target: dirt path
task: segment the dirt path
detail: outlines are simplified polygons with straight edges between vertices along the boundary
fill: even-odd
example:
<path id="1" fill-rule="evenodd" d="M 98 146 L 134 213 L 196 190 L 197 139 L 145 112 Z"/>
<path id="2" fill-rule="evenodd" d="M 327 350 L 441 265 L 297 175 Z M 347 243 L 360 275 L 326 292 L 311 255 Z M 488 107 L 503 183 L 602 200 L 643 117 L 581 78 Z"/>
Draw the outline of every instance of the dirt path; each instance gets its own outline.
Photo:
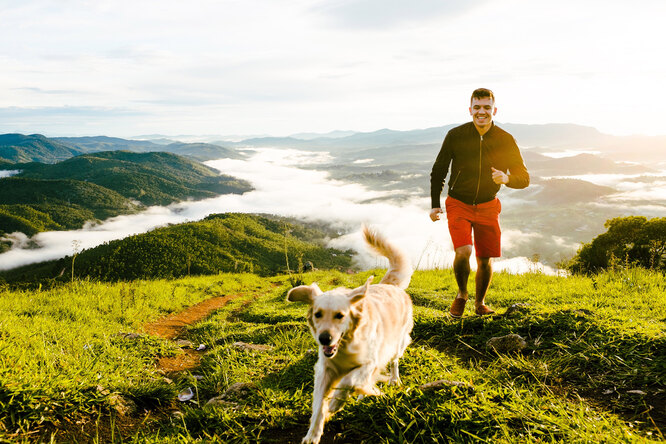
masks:
<path id="1" fill-rule="evenodd" d="M 196 323 L 204 319 L 216 310 L 242 295 L 241 294 L 214 297 L 203 301 L 178 313 L 175 313 L 144 325 L 144 329 L 148 334 L 161 337 L 170 340 L 176 339 L 188 326 Z M 191 370 L 197 367 L 204 352 L 189 348 L 184 348 L 183 353 L 173 357 L 164 357 L 159 359 L 157 366 L 160 370 L 169 373 Z"/>

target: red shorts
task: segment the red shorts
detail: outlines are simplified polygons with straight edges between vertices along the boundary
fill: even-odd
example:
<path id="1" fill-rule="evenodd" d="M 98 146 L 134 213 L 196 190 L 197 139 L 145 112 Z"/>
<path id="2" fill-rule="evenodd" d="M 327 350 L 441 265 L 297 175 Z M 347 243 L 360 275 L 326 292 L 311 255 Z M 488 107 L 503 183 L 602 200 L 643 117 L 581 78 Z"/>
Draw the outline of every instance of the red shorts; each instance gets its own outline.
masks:
<path id="1" fill-rule="evenodd" d="M 498 198 L 488 202 L 476 205 L 469 205 L 451 197 L 447 197 L 445 203 L 449 229 L 455 249 L 467 245 L 474 245 L 477 257 L 501 257 L 501 231 L 499 223 L 499 215 L 501 211 L 501 204 Z M 472 238 L 472 231 L 474 236 L 474 242 Z"/>

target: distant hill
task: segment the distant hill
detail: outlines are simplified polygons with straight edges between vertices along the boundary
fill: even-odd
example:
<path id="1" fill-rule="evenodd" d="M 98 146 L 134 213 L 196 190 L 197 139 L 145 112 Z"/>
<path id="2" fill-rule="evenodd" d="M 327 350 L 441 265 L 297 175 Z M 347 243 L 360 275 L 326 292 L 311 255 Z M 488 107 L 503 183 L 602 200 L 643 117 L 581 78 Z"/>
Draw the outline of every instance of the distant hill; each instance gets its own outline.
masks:
<path id="1" fill-rule="evenodd" d="M 285 249 L 289 258 L 289 268 L 296 273 L 301 265 L 310 262 L 316 267 L 322 269 L 346 269 L 351 266 L 351 251 L 344 252 L 323 247 L 325 233 L 302 223 L 275 217 L 233 213 L 211 215 L 201 221 L 170 226 L 115 241 L 84 251 L 77 255 L 75 262 L 75 276 L 106 280 L 124 280 L 180 277 L 188 275 L 215 274 L 222 272 L 251 272 L 263 275 L 270 275 L 287 272 Z M 60 260 L 31 265 L 0 273 L 9 282 L 35 282 L 48 278 L 71 276 L 71 256 Z"/>
<path id="2" fill-rule="evenodd" d="M 184 156 L 188 156 L 196 159 L 202 161 L 212 160 L 225 158 L 236 159 L 244 159 L 246 156 L 234 150 L 217 145 L 205 143 L 187 143 L 175 142 L 162 147 L 161 150 Z"/>
<path id="3" fill-rule="evenodd" d="M 129 199 L 114 191 L 92 183 L 69 179 L 47 180 L 18 177 L 0 179 L 0 234 L 18 231 L 30 235 L 47 230 L 78 229 L 88 220 L 103 219 L 121 214 L 128 214 L 138 211 L 138 207 Z"/>
<path id="4" fill-rule="evenodd" d="M 225 175 L 220 175 L 218 171 L 202 164 L 175 154 L 160 152 L 138 153 L 126 151 L 111 151 L 81 155 L 53 165 L 39 164 L 34 163 L 23 165 L 20 177 L 39 179 L 72 179 L 94 183 L 115 191 L 127 198 L 134 199 L 146 205 L 165 205 L 190 198 L 200 199 L 222 194 L 240 194 L 251 189 L 250 183 Z"/>
<path id="5" fill-rule="evenodd" d="M 553 205 L 566 204 L 573 204 L 581 202 L 594 202 L 599 198 L 608 195 L 618 193 L 615 189 L 576 179 L 551 179 L 538 182 L 539 190 L 533 197 L 540 203 Z"/>
<path id="6" fill-rule="evenodd" d="M 576 155 L 568 157 L 554 158 L 535 153 L 529 150 L 523 150 L 522 153 L 526 164 L 532 174 L 552 176 L 563 175 L 602 174 L 640 174 L 653 171 L 641 165 L 618 163 L 598 155 L 586 153 Z"/>
<path id="7" fill-rule="evenodd" d="M 64 137 L 56 138 L 55 140 L 68 144 L 86 153 L 123 150 L 143 153 L 152 152 L 168 152 L 197 159 L 197 160 L 202 161 L 226 158 L 240 159 L 246 156 L 231 149 L 216 145 L 205 143 L 186 143 L 170 141 L 167 143 L 158 143 L 154 141 L 140 140 L 134 140 L 102 136 L 96 136 L 94 137 Z"/>
<path id="8" fill-rule="evenodd" d="M 289 137 L 305 140 L 310 140 L 320 138 L 338 138 L 350 136 L 357 133 L 357 131 L 353 131 L 335 130 L 336 131 L 331 131 L 327 133 L 298 133 L 290 135 Z"/>
<path id="9" fill-rule="evenodd" d="M 504 129 L 513 135 L 521 146 L 570 147 L 582 147 L 597 146 L 605 141 L 606 137 L 612 137 L 599 132 L 596 128 L 573 124 L 525 124 L 503 123 L 498 122 L 498 126 Z"/>
<path id="10" fill-rule="evenodd" d="M 189 199 L 201 199 L 223 194 L 241 194 L 252 189 L 248 182 L 224 175 L 220 175 L 218 171 L 192 160 L 171 153 L 135 153 L 127 151 L 113 151 L 81 155 L 55 164 L 32 163 L 12 165 L 22 172 L 12 177 L 0 178 L 0 235 L 17 231 L 29 235 L 48 230 L 78 229 L 89 220 L 102 220 L 116 215 L 133 213 L 141 210 L 141 205 L 167 205 L 173 202 Z M 0 241 L 0 253 L 8 248 L 10 243 Z"/>
<path id="11" fill-rule="evenodd" d="M 510 132 L 516 139 L 519 145 L 525 147 L 538 147 L 548 150 L 560 150 L 566 148 L 594 148 L 615 159 L 629 161 L 663 161 L 663 153 L 666 148 L 666 136 L 614 136 L 602 133 L 592 127 L 573 124 L 521 124 L 497 122 L 498 126 Z M 358 149 L 370 150 L 374 149 L 401 146 L 409 152 L 413 147 L 441 145 L 445 134 L 460 123 L 429 128 L 401 131 L 386 129 L 369 132 L 358 132 L 341 138 L 334 131 L 331 136 L 304 133 L 302 137 L 297 134 L 287 137 L 263 137 L 246 139 L 236 143 L 229 142 L 228 146 L 247 147 L 289 147 L 320 151 L 327 150 L 336 155 Z"/>
<path id="12" fill-rule="evenodd" d="M 38 134 L 29 135 L 17 134 L 2 134 L 0 137 L 0 158 L 14 163 L 26 163 L 30 162 L 55 163 L 83 153 L 83 151 L 70 145 L 46 137 Z"/>
<path id="13" fill-rule="evenodd" d="M 338 152 L 344 152 L 361 148 L 368 149 L 387 146 L 405 145 L 410 146 L 424 144 L 441 143 L 447 131 L 456 125 L 445 125 L 447 126 L 405 131 L 399 131 L 386 129 L 370 132 L 360 132 L 344 137 L 320 137 L 312 139 L 299 139 L 293 136 L 287 137 L 267 137 L 247 139 L 235 144 L 235 146 L 280 147 L 289 147 L 313 150 L 332 150 Z"/>
<path id="14" fill-rule="evenodd" d="M 83 153 L 88 153 L 104 151 L 126 150 L 140 152 L 162 151 L 163 146 L 150 141 L 140 140 L 131 140 L 113 137 L 101 136 L 93 136 L 91 137 L 63 137 L 53 138 L 53 140 L 75 147 Z"/>
<path id="15" fill-rule="evenodd" d="M 358 132 L 345 137 L 328 137 L 324 136 L 313 138 L 308 134 L 306 138 L 300 139 L 295 136 L 286 137 L 274 137 L 254 138 L 241 141 L 238 145 L 255 146 L 308 146 L 314 148 L 336 147 L 340 149 L 359 147 L 368 148 L 401 145 L 405 146 L 427 144 L 441 144 L 446 133 L 459 123 L 430 128 L 401 131 L 386 129 L 369 132 Z M 542 146 L 551 147 L 574 146 L 588 146 L 606 142 L 608 136 L 591 127 L 572 124 L 551 124 L 535 125 L 515 124 L 498 122 L 497 125 L 511 133 L 522 146 Z"/>

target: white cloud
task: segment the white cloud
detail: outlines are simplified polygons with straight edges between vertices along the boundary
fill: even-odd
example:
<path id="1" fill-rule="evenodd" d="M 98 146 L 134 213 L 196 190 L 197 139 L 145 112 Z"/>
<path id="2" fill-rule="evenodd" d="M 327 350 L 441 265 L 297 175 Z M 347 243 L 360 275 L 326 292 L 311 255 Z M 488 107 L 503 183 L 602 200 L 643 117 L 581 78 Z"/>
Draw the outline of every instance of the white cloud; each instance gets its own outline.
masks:
<path id="1" fill-rule="evenodd" d="M 10 177 L 12 176 L 20 173 L 20 170 L 0 170 L 0 178 Z"/>
<path id="2" fill-rule="evenodd" d="M 642 118 L 646 99 L 666 75 L 664 59 L 653 55 L 662 52 L 661 20 L 666 14 L 666 3 L 654 0 L 629 3 L 617 0 L 582 2 L 564 0 L 556 4 L 519 0 L 473 2 L 425 0 L 398 3 L 375 0 L 309 0 L 199 1 L 194 5 L 177 0 L 64 1 L 26 0 L 3 2 L 0 57 L 0 108 L 24 107 L 22 121 L 1 119 L 0 132 L 16 131 L 126 136 L 144 132 L 189 134 L 250 133 L 286 134 L 303 131 L 326 131 L 343 128 L 359 130 L 423 128 L 468 120 L 466 105 L 471 90 L 482 85 L 493 88 L 498 95 L 499 119 L 520 123 L 570 122 L 590 125 L 611 133 L 666 134 L 664 123 Z M 68 120 L 38 112 L 52 107 L 126 110 L 142 119 L 111 114 L 86 125 L 86 118 Z"/>
<path id="3" fill-rule="evenodd" d="M 360 233 L 362 222 L 375 227 L 410 256 L 412 263 L 422 269 L 450 268 L 454 255 L 445 219 L 436 223 L 430 222 L 428 202 L 424 199 L 416 200 L 400 206 L 385 202 L 364 203 L 371 199 L 384 196 L 383 192 L 371 191 L 361 185 L 332 180 L 326 172 L 295 167 L 304 165 L 329 161 L 328 153 L 311 153 L 294 150 L 272 149 L 261 149 L 249 160 L 223 159 L 206 163 L 226 174 L 250 181 L 256 190 L 240 195 L 223 195 L 215 198 L 192 202 L 184 202 L 166 207 L 152 207 L 140 214 L 114 217 L 100 224 L 87 226 L 80 230 L 39 233 L 30 239 L 42 247 L 38 249 L 24 249 L 27 239 L 16 237 L 16 248 L 0 255 L 0 270 L 36 262 L 60 258 L 73 253 L 75 241 L 83 248 L 90 248 L 108 241 L 147 231 L 159 226 L 198 220 L 212 213 L 234 212 L 265 213 L 296 217 L 308 221 L 325 221 L 347 234 L 331 241 L 332 247 L 358 250 L 357 263 L 366 268 L 383 267 L 387 262 L 371 254 L 363 244 Z M 529 241 L 536 235 L 510 230 L 504 234 L 503 243 L 507 246 Z M 496 263 L 499 269 L 511 269 L 516 262 L 500 260 Z M 521 262 L 516 270 L 525 269 Z M 477 265 L 472 261 L 473 270 Z"/>

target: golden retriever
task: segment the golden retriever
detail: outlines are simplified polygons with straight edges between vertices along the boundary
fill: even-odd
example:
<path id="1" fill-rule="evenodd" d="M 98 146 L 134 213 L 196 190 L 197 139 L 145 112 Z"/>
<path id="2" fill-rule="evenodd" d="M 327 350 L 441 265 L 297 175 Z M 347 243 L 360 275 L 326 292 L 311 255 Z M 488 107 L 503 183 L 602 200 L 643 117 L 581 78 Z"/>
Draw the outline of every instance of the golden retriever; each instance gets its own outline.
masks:
<path id="1" fill-rule="evenodd" d="M 371 285 L 372 276 L 363 285 L 355 289 L 337 288 L 323 293 L 316 283 L 291 288 L 287 296 L 287 300 L 305 302 L 310 305 L 307 317 L 310 330 L 319 345 L 319 353 L 316 365 L 311 419 L 308 434 L 303 438 L 302 443 L 319 443 L 325 423 L 329 415 L 340 409 L 350 394 L 369 395 L 381 394 L 375 383 L 379 380 L 386 380 L 382 373 L 390 363 L 389 384 L 400 384 L 398 361 L 411 340 L 410 335 L 413 326 L 412 305 L 411 299 L 404 290 L 409 285 L 412 269 L 407 257 L 378 234 L 363 226 L 363 234 L 366 242 L 373 250 L 389 259 L 389 269 L 379 284 Z"/>

